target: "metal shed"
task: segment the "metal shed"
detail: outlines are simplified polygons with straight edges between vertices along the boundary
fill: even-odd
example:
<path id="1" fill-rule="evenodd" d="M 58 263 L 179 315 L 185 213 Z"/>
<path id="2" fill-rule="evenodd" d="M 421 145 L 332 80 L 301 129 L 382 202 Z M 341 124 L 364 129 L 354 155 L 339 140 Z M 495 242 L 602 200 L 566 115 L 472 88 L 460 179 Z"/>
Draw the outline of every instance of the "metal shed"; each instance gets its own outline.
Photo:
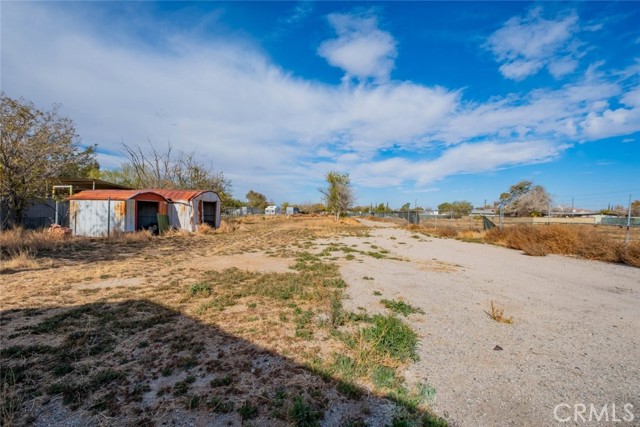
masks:
<path id="1" fill-rule="evenodd" d="M 114 232 L 131 232 L 152 227 L 158 225 L 157 214 L 167 214 L 169 204 L 169 200 L 157 192 L 146 190 L 86 190 L 69 197 L 70 205 L 70 212 L 69 225 L 75 235 L 96 237 L 107 236 Z"/>
<path id="2" fill-rule="evenodd" d="M 175 228 L 190 231 L 196 231 L 200 224 L 207 224 L 214 228 L 218 228 L 220 224 L 221 205 L 219 196 L 216 192 L 208 190 L 175 190 L 155 189 L 149 190 L 161 195 L 169 200 L 169 204 L 168 213 L 170 225 Z"/>

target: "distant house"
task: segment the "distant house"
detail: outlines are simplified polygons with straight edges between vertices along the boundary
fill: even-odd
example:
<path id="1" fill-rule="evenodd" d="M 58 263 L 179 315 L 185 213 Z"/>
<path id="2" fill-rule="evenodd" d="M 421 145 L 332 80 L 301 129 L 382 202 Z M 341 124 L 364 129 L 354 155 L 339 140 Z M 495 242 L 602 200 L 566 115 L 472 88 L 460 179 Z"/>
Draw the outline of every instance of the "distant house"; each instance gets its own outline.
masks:
<path id="1" fill-rule="evenodd" d="M 279 207 L 275 206 L 267 206 L 265 209 L 265 215 L 274 215 L 279 214 L 281 213 L 281 209 Z"/>
<path id="2" fill-rule="evenodd" d="M 286 209 L 286 215 L 291 215 L 298 214 L 299 212 L 299 208 L 290 206 L 289 205 Z"/>

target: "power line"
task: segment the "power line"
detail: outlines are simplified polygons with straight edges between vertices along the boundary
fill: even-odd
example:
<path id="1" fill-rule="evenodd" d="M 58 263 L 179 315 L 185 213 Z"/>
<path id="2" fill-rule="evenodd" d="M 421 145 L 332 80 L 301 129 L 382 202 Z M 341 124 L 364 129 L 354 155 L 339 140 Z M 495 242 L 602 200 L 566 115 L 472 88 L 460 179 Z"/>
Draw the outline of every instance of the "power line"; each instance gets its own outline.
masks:
<path id="1" fill-rule="evenodd" d="M 630 193 L 636 193 L 640 192 L 640 188 L 635 188 L 637 189 L 623 190 L 612 192 L 595 193 L 585 194 L 576 194 L 578 195 L 570 194 L 562 195 L 554 194 L 550 194 L 551 196 L 556 197 L 584 197 L 603 196 L 626 195 Z"/>

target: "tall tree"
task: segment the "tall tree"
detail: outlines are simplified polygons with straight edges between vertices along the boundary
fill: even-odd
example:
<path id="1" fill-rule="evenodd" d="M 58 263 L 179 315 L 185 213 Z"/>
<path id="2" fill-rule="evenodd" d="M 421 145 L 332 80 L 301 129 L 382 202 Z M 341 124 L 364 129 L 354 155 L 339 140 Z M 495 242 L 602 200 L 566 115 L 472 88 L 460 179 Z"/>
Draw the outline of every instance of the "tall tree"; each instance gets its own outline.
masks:
<path id="1" fill-rule="evenodd" d="M 101 178 L 116 183 L 136 188 L 155 188 L 212 190 L 218 193 L 224 207 L 231 203 L 231 182 L 225 178 L 223 172 L 215 172 L 212 167 L 208 167 L 198 160 L 195 152 L 188 153 L 181 151 L 175 151 L 169 143 L 165 152 L 150 144 L 146 150 L 136 145 L 129 146 L 123 143 L 123 152 L 127 159 L 120 169 L 109 171 L 100 171 Z"/>
<path id="2" fill-rule="evenodd" d="M 71 119 L 60 114 L 60 105 L 54 105 L 50 111 L 40 110 L 32 103 L 23 99 L 12 99 L 1 92 L 0 99 L 0 200 L 2 205 L 9 213 L 8 224 L 21 224 L 26 209 L 31 201 L 47 198 L 49 190 L 48 185 L 60 178 L 77 178 L 87 176 L 91 171 L 99 168 L 95 155 L 95 146 L 81 148 L 74 124 Z"/>
<path id="3" fill-rule="evenodd" d="M 547 211 L 551 198 L 545 189 L 539 185 L 533 185 L 532 181 L 523 180 L 510 187 L 508 192 L 500 194 L 500 200 L 505 206 L 505 212 L 517 216 L 537 216 Z"/>
<path id="4" fill-rule="evenodd" d="M 268 206 L 268 202 L 266 196 L 261 193 L 250 190 L 246 195 L 247 202 L 249 206 L 255 208 L 263 210 Z"/>
<path id="5" fill-rule="evenodd" d="M 336 221 L 338 221 L 341 215 L 347 211 L 353 204 L 355 199 L 351 185 L 350 179 L 348 173 L 341 173 L 332 171 L 327 173 L 326 177 L 326 181 L 328 185 L 326 189 L 320 189 L 320 191 L 323 195 L 325 200 L 325 205 L 330 212 L 335 215 Z"/>

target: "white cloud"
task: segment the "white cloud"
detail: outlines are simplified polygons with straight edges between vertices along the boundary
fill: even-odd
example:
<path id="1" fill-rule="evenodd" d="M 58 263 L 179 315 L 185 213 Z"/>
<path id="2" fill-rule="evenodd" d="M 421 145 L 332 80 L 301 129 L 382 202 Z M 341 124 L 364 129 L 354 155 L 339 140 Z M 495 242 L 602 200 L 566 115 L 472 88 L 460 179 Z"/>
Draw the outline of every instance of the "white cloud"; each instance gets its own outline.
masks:
<path id="1" fill-rule="evenodd" d="M 328 169 L 349 171 L 358 186 L 431 188 L 432 183 L 453 174 L 481 172 L 556 159 L 571 142 L 629 134 L 640 131 L 638 87 L 630 87 L 623 69 L 615 79 L 594 65 L 582 80 L 553 90 L 541 89 L 525 94 L 500 96 L 481 103 L 465 101 L 463 91 L 388 80 L 390 68 L 378 75 L 359 60 L 345 65 L 349 77 L 378 79 L 376 85 L 329 85 L 294 77 L 273 63 L 248 41 L 223 39 L 203 40 L 167 34 L 152 49 L 124 32 L 115 40 L 104 40 L 101 30 L 94 30 L 90 22 L 78 25 L 76 16 L 48 4 L 10 3 L 3 5 L 2 87 L 10 97 L 23 96 L 44 108 L 56 102 L 63 103 L 63 113 L 73 118 L 85 144 L 95 144 L 108 153 L 118 152 L 121 142 L 145 145 L 148 140 L 161 147 L 170 141 L 175 148 L 197 152 L 200 160 L 225 173 L 240 196 L 252 188 L 278 200 L 301 201 L 317 199 L 317 189 Z M 395 43 L 389 34 L 379 31 L 374 17 L 333 16 L 339 38 L 381 32 L 392 40 L 386 56 L 372 55 L 373 60 L 395 56 Z M 117 155 L 101 154 L 98 160 L 106 167 L 118 165 Z"/>
<path id="2" fill-rule="evenodd" d="M 505 77 L 515 80 L 521 80 L 538 72 L 545 66 L 555 78 L 560 78 L 574 71 L 577 67 L 578 45 L 572 38 L 579 29 L 577 14 L 573 12 L 565 16 L 552 20 L 543 19 L 541 8 L 534 8 L 526 17 L 514 17 L 510 19 L 498 30 L 490 36 L 485 46 L 493 53 L 497 61 L 501 63 L 500 70 Z"/>
<path id="3" fill-rule="evenodd" d="M 322 43 L 318 50 L 318 54 L 324 58 L 332 65 L 343 69 L 346 73 L 344 78 L 347 82 L 354 77 L 362 81 L 371 78 L 378 82 L 387 81 L 394 66 L 394 62 L 397 54 L 395 40 L 390 34 L 378 29 L 376 16 L 364 15 L 332 14 L 327 18 L 339 37 Z"/>

